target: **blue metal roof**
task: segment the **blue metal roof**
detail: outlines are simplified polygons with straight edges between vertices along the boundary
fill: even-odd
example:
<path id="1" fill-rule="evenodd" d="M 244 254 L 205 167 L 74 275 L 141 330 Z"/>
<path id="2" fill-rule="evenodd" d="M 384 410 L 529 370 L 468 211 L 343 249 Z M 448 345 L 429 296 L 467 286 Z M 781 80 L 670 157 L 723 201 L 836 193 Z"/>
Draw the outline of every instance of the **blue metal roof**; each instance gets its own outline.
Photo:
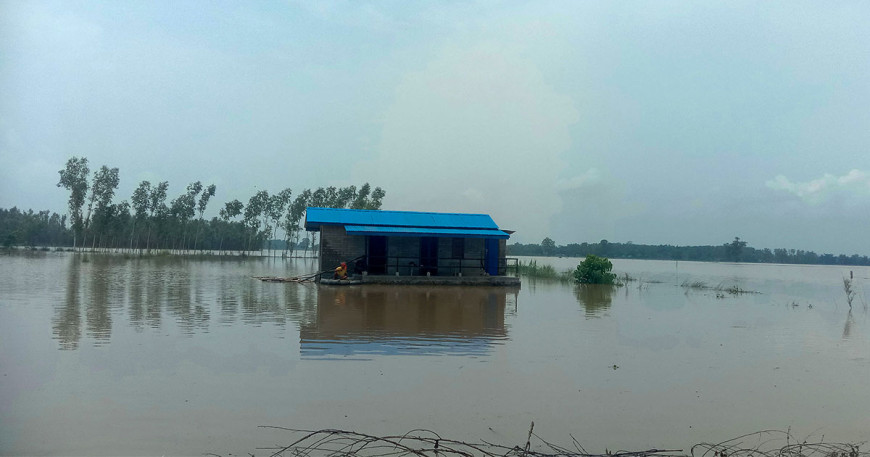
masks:
<path id="1" fill-rule="evenodd" d="M 450 228 L 487 229 L 498 229 L 498 227 L 489 215 L 483 214 L 442 213 L 399 211 L 362 210 L 323 208 L 309 207 L 306 211 L 306 229 L 311 230 L 320 225 L 372 225 L 376 226 Z"/>
<path id="2" fill-rule="evenodd" d="M 305 229 L 311 231 L 319 230 L 322 225 L 341 225 L 347 228 L 355 227 L 356 234 L 373 234 L 378 231 L 388 236 L 426 236 L 443 236 L 501 238 L 507 238 L 508 234 L 501 231 L 489 215 L 483 214 L 443 213 L 400 211 L 362 210 L 309 207 L 306 211 Z"/>
<path id="3" fill-rule="evenodd" d="M 384 236 L 397 236 L 420 237 L 424 236 L 439 237 L 472 238 L 485 238 L 508 239 L 509 235 L 501 230 L 483 229 L 462 229 L 440 228 L 398 227 L 348 225 L 344 227 L 349 235 Z"/>

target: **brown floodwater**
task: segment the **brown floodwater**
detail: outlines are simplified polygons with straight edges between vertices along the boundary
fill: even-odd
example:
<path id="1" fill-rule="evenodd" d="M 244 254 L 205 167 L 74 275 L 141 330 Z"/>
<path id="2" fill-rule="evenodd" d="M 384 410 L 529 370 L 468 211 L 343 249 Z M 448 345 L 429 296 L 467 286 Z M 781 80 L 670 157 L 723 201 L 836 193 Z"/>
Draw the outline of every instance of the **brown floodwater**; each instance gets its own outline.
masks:
<path id="1" fill-rule="evenodd" d="M 138 258 L 49 252 L 0 256 L 0 454 L 85 455 L 268 455 L 264 448 L 291 443 L 296 436 L 259 425 L 309 429 L 338 428 L 377 434 L 395 434 L 422 427 L 456 439 L 523 445 L 531 420 L 538 435 L 554 443 L 570 445 L 572 436 L 590 452 L 618 449 L 683 448 L 702 441 L 716 442 L 763 429 L 790 429 L 795 436 L 836 441 L 870 440 L 870 324 L 864 287 L 870 280 L 869 268 L 613 260 L 615 271 L 635 277 L 622 288 L 592 287 L 524 279 L 521 289 L 449 287 L 328 286 L 260 282 L 251 276 L 292 276 L 317 270 L 313 260 Z M 857 294 L 849 309 L 842 283 L 852 270 Z M 574 269 L 579 259 L 537 259 L 563 270 Z M 733 285 L 748 293 L 727 292 Z"/>

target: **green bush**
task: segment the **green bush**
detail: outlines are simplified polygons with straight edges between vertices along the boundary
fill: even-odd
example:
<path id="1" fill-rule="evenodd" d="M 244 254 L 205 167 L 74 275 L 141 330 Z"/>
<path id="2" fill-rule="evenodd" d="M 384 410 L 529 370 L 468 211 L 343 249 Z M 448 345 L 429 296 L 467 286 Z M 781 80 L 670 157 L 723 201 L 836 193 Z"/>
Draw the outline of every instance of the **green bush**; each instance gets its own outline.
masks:
<path id="1" fill-rule="evenodd" d="M 590 254 L 579 264 L 574 272 L 574 276 L 577 282 L 585 284 L 613 284 L 616 278 L 615 274 L 611 272 L 612 268 L 612 264 L 607 258 L 595 256 Z"/>

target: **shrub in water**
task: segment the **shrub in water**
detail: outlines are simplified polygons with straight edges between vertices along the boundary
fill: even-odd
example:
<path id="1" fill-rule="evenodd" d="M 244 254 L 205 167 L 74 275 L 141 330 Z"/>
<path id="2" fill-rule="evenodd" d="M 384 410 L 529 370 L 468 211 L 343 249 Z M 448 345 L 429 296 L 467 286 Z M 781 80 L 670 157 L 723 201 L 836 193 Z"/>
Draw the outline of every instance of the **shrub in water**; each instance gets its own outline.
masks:
<path id="1" fill-rule="evenodd" d="M 579 264 L 574 272 L 574 276 L 577 282 L 587 284 L 613 284 L 616 278 L 615 274 L 611 272 L 612 268 L 612 263 L 606 258 L 593 255 L 587 255 L 583 262 Z"/>

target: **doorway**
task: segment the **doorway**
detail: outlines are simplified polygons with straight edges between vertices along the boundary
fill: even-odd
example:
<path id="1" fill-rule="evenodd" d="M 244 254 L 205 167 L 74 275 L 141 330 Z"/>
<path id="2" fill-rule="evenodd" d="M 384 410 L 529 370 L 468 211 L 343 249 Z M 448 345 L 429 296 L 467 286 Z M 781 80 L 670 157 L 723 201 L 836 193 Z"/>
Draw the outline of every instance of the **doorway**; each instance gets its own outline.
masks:
<path id="1" fill-rule="evenodd" d="M 387 237 L 383 236 L 372 236 L 368 238 L 368 270 L 369 274 L 378 274 L 382 275 L 387 273 Z"/>
<path id="2" fill-rule="evenodd" d="M 420 244 L 420 274 L 424 275 L 428 274 L 433 275 L 437 275 L 438 269 L 438 238 L 432 237 L 422 237 Z"/>
<path id="3" fill-rule="evenodd" d="M 497 276 L 499 273 L 499 239 L 485 239 L 485 270 L 488 275 L 493 276 Z"/>

